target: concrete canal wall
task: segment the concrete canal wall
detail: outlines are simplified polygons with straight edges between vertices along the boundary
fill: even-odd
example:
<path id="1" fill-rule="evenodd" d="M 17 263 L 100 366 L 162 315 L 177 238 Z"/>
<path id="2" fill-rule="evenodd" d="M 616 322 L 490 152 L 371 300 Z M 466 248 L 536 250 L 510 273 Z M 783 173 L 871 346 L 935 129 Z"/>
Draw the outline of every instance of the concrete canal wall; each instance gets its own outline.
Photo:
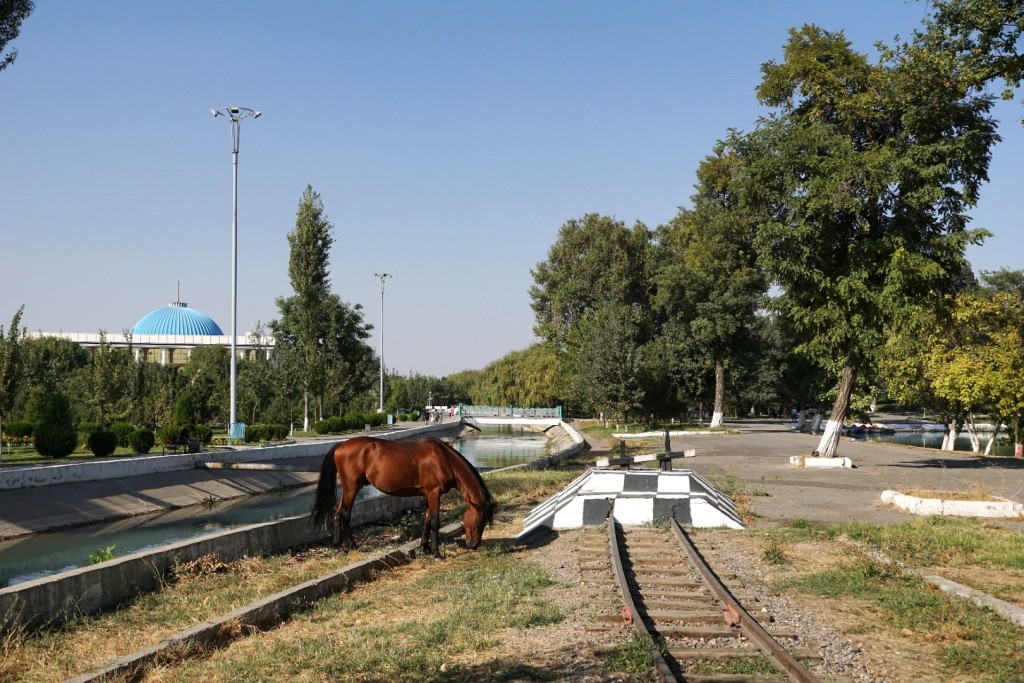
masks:
<path id="1" fill-rule="evenodd" d="M 248 462 L 262 462 L 282 459 L 303 458 L 325 454 L 328 446 L 341 440 L 341 436 L 277 446 L 242 448 L 235 450 L 218 450 L 192 454 L 140 455 L 106 460 L 7 468 L 0 469 L 0 490 L 28 488 L 58 484 L 130 477 L 194 468 L 197 462 L 211 461 L 227 463 Z M 457 425 L 452 422 L 384 432 L 372 432 L 373 437 L 397 440 L 411 438 L 423 434 L 451 429 Z"/>

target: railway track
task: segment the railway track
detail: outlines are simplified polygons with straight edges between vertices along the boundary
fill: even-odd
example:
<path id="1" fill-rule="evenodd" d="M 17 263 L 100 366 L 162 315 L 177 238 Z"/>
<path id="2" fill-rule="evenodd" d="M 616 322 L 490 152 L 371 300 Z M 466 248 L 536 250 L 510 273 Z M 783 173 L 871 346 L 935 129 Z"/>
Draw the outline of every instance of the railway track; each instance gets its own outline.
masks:
<path id="1" fill-rule="evenodd" d="M 620 590 L 623 606 L 618 614 L 601 614 L 593 627 L 596 631 L 617 628 L 625 621 L 653 640 L 652 659 L 661 681 L 686 681 L 692 683 L 771 683 L 787 681 L 806 683 L 820 682 L 804 665 L 822 659 L 817 649 L 805 647 L 799 633 L 787 629 L 763 628 L 736 599 L 745 597 L 745 590 L 733 574 L 715 575 L 682 527 L 673 521 L 670 527 L 623 527 L 611 519 L 605 526 L 586 529 L 578 553 L 584 581 Z"/>

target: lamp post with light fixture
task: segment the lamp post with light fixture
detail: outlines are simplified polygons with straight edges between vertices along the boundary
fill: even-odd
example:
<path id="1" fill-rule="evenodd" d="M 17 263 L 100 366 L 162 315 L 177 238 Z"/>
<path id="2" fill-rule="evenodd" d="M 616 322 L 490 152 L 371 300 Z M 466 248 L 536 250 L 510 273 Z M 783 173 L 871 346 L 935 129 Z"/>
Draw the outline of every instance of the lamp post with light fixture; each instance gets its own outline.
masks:
<path id="1" fill-rule="evenodd" d="M 231 283 L 231 349 L 230 372 L 230 408 L 229 439 L 244 439 L 244 433 L 239 433 L 236 416 L 237 396 L 237 352 L 236 348 L 237 338 L 237 194 L 239 141 L 241 121 L 248 118 L 255 119 L 261 117 L 261 112 L 246 108 L 234 106 L 210 110 L 214 117 L 223 116 L 231 122 L 233 179 L 232 204 L 232 238 Z"/>
<path id="2" fill-rule="evenodd" d="M 379 340 L 380 370 L 380 400 L 378 412 L 383 414 L 384 410 L 383 406 L 384 398 L 384 362 L 383 343 L 384 337 L 384 291 L 386 279 L 393 276 L 387 273 L 374 273 L 374 276 L 380 278 L 381 286 L 381 327 Z"/>

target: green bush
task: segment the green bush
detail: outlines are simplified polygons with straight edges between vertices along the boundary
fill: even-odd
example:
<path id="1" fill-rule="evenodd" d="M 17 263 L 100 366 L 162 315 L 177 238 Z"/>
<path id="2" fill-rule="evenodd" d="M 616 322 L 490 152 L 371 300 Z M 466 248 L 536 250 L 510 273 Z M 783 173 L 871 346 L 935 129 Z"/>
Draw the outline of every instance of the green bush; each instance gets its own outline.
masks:
<path id="1" fill-rule="evenodd" d="M 113 431 L 103 430 L 97 430 L 88 435 L 87 446 L 94 456 L 99 457 L 104 457 L 114 453 L 118 445 L 118 436 Z"/>
<path id="2" fill-rule="evenodd" d="M 109 431 L 114 433 L 117 437 L 117 446 L 125 447 L 129 446 L 128 439 L 131 433 L 135 430 L 132 424 L 124 422 L 115 422 L 109 426 Z"/>
<path id="3" fill-rule="evenodd" d="M 177 424 L 166 424 L 159 427 L 156 433 L 156 439 L 162 444 L 167 444 L 174 443 L 179 440 L 183 427 Z"/>
<path id="4" fill-rule="evenodd" d="M 137 429 L 130 434 L 128 438 L 128 443 L 133 452 L 139 454 L 148 454 L 155 444 L 156 438 L 152 430 L 146 429 Z"/>
<path id="5" fill-rule="evenodd" d="M 409 419 L 409 415 L 405 413 L 399 413 L 396 417 L 397 421 L 400 422 L 407 422 Z"/>
<path id="6" fill-rule="evenodd" d="M 320 435 L 325 435 L 330 433 L 330 425 L 329 420 L 326 419 L 317 421 L 313 425 L 313 431 Z"/>
<path id="7" fill-rule="evenodd" d="M 75 449 L 78 443 L 78 432 L 75 427 L 69 401 L 66 397 L 60 394 L 52 394 L 47 396 L 42 405 L 40 417 L 34 428 L 34 442 L 37 452 L 41 455 L 56 458 L 64 458 L 71 454 Z"/>
<path id="8" fill-rule="evenodd" d="M 342 430 L 338 431 L 349 430 L 361 430 L 365 423 L 364 418 L 361 414 L 355 413 L 347 413 L 342 419 Z"/>
<path id="9" fill-rule="evenodd" d="M 209 426 L 200 424 L 195 426 L 192 430 L 191 435 L 192 439 L 202 442 L 204 445 L 208 445 L 212 441 L 213 435 L 213 431 Z"/>
<path id="10" fill-rule="evenodd" d="M 245 443 L 257 443 L 263 440 L 263 434 L 264 430 L 262 425 L 257 424 L 255 425 L 247 425 L 244 439 Z"/>
<path id="11" fill-rule="evenodd" d="M 10 422 L 4 425 L 3 431 L 6 436 L 21 439 L 27 439 L 31 437 L 33 433 L 34 425 L 30 420 L 19 420 Z"/>

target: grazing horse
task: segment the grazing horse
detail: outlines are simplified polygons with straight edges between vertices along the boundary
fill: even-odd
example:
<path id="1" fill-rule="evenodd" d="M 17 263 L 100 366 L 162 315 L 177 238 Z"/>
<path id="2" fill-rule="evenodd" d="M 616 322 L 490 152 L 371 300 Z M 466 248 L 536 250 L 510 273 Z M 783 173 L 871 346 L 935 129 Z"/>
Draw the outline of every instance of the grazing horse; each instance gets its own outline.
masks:
<path id="1" fill-rule="evenodd" d="M 357 492 L 368 484 L 387 494 L 398 496 L 425 496 L 427 504 L 423 527 L 422 550 L 440 558 L 438 540 L 441 496 L 453 488 L 457 488 L 467 502 L 463 519 L 467 547 L 474 550 L 481 541 L 484 528 L 492 519 L 495 504 L 478 471 L 454 448 L 434 438 L 423 438 L 409 442 L 383 440 L 370 437 L 356 437 L 332 447 L 323 460 L 316 498 L 311 515 L 311 525 L 321 525 L 333 511 L 333 544 L 340 545 L 340 533 L 354 550 L 355 546 L 350 525 L 351 511 Z M 337 500 L 335 475 L 343 488 L 341 500 Z"/>

